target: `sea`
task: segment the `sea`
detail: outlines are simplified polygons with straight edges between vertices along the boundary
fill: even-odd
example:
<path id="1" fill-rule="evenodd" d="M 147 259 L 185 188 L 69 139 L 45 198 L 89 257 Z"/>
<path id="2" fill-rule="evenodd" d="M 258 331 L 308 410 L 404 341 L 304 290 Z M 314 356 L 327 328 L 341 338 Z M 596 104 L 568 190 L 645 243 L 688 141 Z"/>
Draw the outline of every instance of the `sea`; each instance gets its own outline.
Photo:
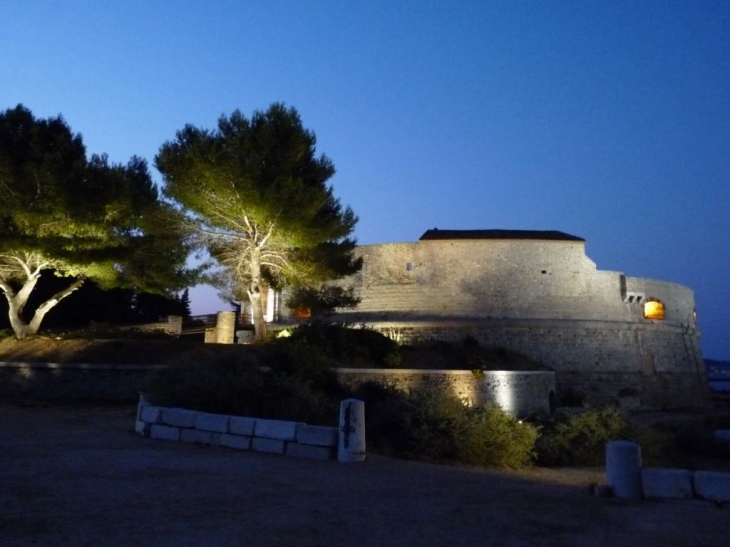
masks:
<path id="1" fill-rule="evenodd" d="M 707 375 L 710 388 L 714 391 L 730 391 L 730 362 L 726 361 L 722 361 L 706 360 L 707 368 Z"/>

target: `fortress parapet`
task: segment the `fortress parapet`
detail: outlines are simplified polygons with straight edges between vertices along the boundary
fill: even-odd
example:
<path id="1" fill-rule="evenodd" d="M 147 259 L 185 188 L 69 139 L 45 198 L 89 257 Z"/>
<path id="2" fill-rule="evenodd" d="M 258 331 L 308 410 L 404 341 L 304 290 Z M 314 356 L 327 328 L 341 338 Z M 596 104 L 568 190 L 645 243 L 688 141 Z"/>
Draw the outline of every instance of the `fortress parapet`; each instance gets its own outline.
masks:
<path id="1" fill-rule="evenodd" d="M 469 335 L 485 346 L 503 347 L 530 356 L 556 371 L 558 391 L 563 395 L 578 396 L 594 404 L 616 403 L 625 398 L 639 399 L 644 407 L 676 407 L 702 404 L 707 398 L 707 384 L 695 318 L 694 294 L 689 288 L 674 283 L 626 276 L 619 272 L 598 270 L 585 253 L 585 239 L 555 231 L 469 230 L 431 230 L 426 231 L 418 242 L 361 246 L 356 252 L 364 259 L 362 271 L 342 283 L 353 284 L 361 302 L 355 310 L 341 310 L 337 318 L 353 323 L 365 323 L 406 344 L 425 339 L 460 340 Z"/>

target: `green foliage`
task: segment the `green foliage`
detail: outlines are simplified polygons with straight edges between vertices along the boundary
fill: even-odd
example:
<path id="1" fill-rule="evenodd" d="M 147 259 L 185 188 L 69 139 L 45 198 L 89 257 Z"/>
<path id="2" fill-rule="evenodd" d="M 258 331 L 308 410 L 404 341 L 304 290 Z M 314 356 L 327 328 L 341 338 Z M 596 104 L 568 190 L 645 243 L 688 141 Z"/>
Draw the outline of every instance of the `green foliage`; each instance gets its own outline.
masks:
<path id="1" fill-rule="evenodd" d="M 134 157 L 125 165 L 109 163 L 107 156 L 92 155 L 88 160 L 81 136 L 73 133 L 62 118 L 36 119 L 28 109 L 19 105 L 15 108 L 0 113 L 0 231 L 0 289 L 8 303 L 11 324 L 18 338 L 36 332 L 46 312 L 81 286 L 85 279 L 94 279 L 101 287 L 130 286 L 161 293 L 183 287 L 188 281 L 183 274 L 189 246 L 176 227 L 178 214 L 172 207 L 160 201 L 144 160 Z M 29 324 L 22 312 L 43 270 L 52 270 L 60 277 L 70 278 L 66 286 L 40 305 Z"/>
<path id="2" fill-rule="evenodd" d="M 336 172 L 332 163 L 324 154 L 316 158 L 314 134 L 304 128 L 296 110 L 277 103 L 264 112 L 256 111 L 249 121 L 240 111 L 219 119 L 217 130 L 211 131 L 188 125 L 176 134 L 176 139 L 163 145 L 155 159 L 156 166 L 166 179 L 166 194 L 181 204 L 193 220 L 192 228 L 213 257 L 223 266 L 226 277 L 220 281 L 221 288 L 236 300 L 248 300 L 252 306 L 257 339 L 263 341 L 265 332 L 260 296 L 267 286 L 281 287 L 285 285 L 315 286 L 324 281 L 353 273 L 359 269 L 361 262 L 353 257 L 355 242 L 350 236 L 358 219 L 349 207 L 343 208 L 326 181 Z"/>
<path id="3" fill-rule="evenodd" d="M 176 406 L 215 413 L 300 421 L 311 424 L 332 425 L 337 424 L 338 398 L 325 392 L 322 386 L 310 381 L 302 381 L 301 375 L 288 374 L 265 365 L 274 361 L 251 358 L 247 360 L 227 357 L 208 361 L 183 363 L 157 371 L 146 380 L 144 390 L 152 402 L 164 406 Z"/>
<path id="4" fill-rule="evenodd" d="M 607 407 L 599 409 L 586 407 L 579 412 L 558 418 L 553 424 L 546 424 L 537 443 L 538 463 L 548 466 L 600 466 L 605 464 L 605 446 L 607 442 L 620 439 L 636 440 L 636 432 L 632 429 L 618 409 L 614 407 Z"/>
<path id="5" fill-rule="evenodd" d="M 317 348 L 318 352 L 340 365 L 364 363 L 374 366 L 382 366 L 392 368 L 400 363 L 399 347 L 394 341 L 374 330 L 359 328 L 348 328 L 343 326 L 314 321 L 301 325 L 294 330 L 290 338 L 284 339 L 290 343 L 300 341 Z"/>
<path id="6" fill-rule="evenodd" d="M 354 308 L 359 304 L 360 298 L 354 296 L 354 290 L 352 287 L 346 288 L 328 285 L 323 285 L 318 288 L 304 286 L 295 288 L 292 292 L 286 303 L 290 309 L 295 309 L 308 310 L 314 319 L 322 318 L 330 316 L 337 308 Z"/>
<path id="7" fill-rule="evenodd" d="M 458 398 L 437 387 L 428 384 L 407 394 L 399 391 L 391 386 L 366 383 L 355 390 L 353 395 L 365 401 L 367 411 L 366 432 L 369 445 L 382 453 L 415 459 L 444 462 L 448 461 L 481 466 L 520 468 L 531 465 L 534 455 L 533 449 L 538 433 L 537 428 L 528 423 L 522 423 L 504 412 L 496 405 L 487 405 L 480 407 L 470 407 Z"/>

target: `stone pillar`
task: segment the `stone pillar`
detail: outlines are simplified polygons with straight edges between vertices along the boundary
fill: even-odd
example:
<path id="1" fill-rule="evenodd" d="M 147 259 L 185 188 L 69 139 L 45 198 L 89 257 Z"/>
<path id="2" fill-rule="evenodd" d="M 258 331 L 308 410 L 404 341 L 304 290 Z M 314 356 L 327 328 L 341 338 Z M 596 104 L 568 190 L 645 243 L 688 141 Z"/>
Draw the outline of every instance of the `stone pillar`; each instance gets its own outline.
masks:
<path id="1" fill-rule="evenodd" d="M 340 411 L 338 449 L 338 460 L 341 462 L 360 462 L 365 460 L 366 456 L 365 423 L 365 411 L 364 402 L 356 399 L 348 399 L 341 402 Z"/>
<path id="2" fill-rule="evenodd" d="M 607 443 L 606 448 L 606 477 L 608 486 L 612 488 L 614 494 L 619 498 L 638 499 L 643 498 L 642 477 L 642 463 L 640 446 L 632 441 L 618 440 Z"/>
<path id="3" fill-rule="evenodd" d="M 216 343 L 217 340 L 216 335 L 216 328 L 214 327 L 207 327 L 206 329 L 205 327 L 204 343 Z"/>
<path id="4" fill-rule="evenodd" d="M 167 317 L 167 333 L 173 335 L 180 335 L 182 332 L 183 317 L 178 315 L 171 315 Z"/>
<path id="5" fill-rule="evenodd" d="M 236 313 L 233 311 L 223 311 L 217 313 L 216 332 L 216 342 L 224 344 L 234 344 L 234 338 L 236 318 Z"/>

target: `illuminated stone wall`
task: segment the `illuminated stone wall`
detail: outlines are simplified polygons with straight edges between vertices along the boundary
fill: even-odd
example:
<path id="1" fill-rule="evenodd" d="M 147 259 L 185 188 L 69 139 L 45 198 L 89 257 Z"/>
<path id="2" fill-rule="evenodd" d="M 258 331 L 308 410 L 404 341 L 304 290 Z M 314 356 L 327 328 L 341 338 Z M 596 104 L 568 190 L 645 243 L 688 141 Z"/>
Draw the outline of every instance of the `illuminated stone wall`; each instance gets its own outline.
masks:
<path id="1" fill-rule="evenodd" d="M 550 403 L 556 392 L 555 373 L 550 371 L 486 371 L 476 374 L 471 371 L 391 369 L 333 369 L 339 378 L 344 384 L 353 385 L 373 381 L 393 385 L 402 390 L 413 390 L 428 384 L 440 387 L 473 405 L 480 405 L 490 402 L 496 403 L 507 412 L 520 417 L 535 414 L 547 414 L 551 412 Z"/>
<path id="2" fill-rule="evenodd" d="M 585 254 L 584 241 L 486 239 L 421 241 L 414 243 L 362 246 L 357 250 L 364 261 L 362 271 L 343 283 L 354 285 L 361 302 L 355 310 L 342 311 L 337 317 L 348 322 L 367 324 L 404 343 L 432 338 L 459 340 L 470 334 L 484 345 L 507 348 L 531 357 L 556 371 L 558 392 L 577 392 L 595 403 L 617 402 L 622 393 L 636 392 L 645 406 L 680 406 L 702 402 L 706 395 L 706 380 L 694 315 L 694 296 L 690 288 L 664 281 L 627 277 L 619 272 L 601 271 Z M 649 300 L 659 300 L 664 306 L 664 320 L 644 319 L 644 304 Z"/>

